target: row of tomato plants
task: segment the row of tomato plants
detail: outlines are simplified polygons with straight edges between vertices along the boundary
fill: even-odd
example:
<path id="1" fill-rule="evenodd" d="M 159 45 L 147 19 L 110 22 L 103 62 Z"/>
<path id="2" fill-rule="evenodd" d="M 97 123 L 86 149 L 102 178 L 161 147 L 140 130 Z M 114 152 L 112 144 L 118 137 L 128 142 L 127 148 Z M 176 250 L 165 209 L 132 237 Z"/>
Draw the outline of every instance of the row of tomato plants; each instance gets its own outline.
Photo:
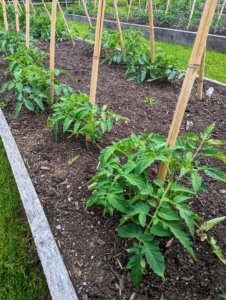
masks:
<path id="1" fill-rule="evenodd" d="M 226 217 L 221 217 L 199 224 L 202 219 L 198 214 L 193 212 L 187 201 L 202 191 L 208 192 L 203 180 L 203 174 L 226 183 L 226 175 L 218 167 L 209 167 L 203 164 L 202 157 L 213 157 L 225 163 L 226 157 L 218 148 L 226 143 L 210 137 L 215 124 L 211 124 L 201 135 L 189 133 L 180 137 L 174 148 L 165 148 L 167 138 L 153 133 L 138 135 L 133 134 L 128 138 L 124 139 L 102 150 L 100 156 L 100 166 L 98 171 L 88 183 L 92 195 L 87 202 L 87 208 L 94 204 L 104 206 L 104 212 L 113 215 L 117 210 L 121 215 L 117 231 L 120 237 L 133 239 L 133 244 L 127 251 L 132 254 L 126 268 L 131 270 L 132 281 L 136 286 L 142 281 L 147 264 L 157 275 L 164 277 L 165 266 L 164 258 L 158 245 L 162 237 L 174 236 L 187 250 L 196 261 L 195 254 L 192 248 L 192 241 L 194 237 L 196 227 L 198 235 L 209 243 L 215 253 L 223 263 L 226 263 L 221 250 L 212 236 L 208 238 L 206 232 Z M 96 105 L 91 107 L 88 95 L 80 93 L 76 94 L 71 87 L 56 80 L 50 81 L 50 70 L 44 67 L 44 59 L 47 55 L 32 45 L 29 49 L 24 48 L 25 37 L 20 33 L 0 31 L 1 37 L 9 42 L 1 45 L 1 51 L 9 63 L 6 73 L 11 75 L 11 80 L 3 85 L 2 91 L 14 89 L 17 101 L 15 113 L 19 114 L 23 105 L 28 109 L 37 114 L 50 106 L 49 88 L 53 85 L 56 95 L 56 103 L 52 105 L 53 115 L 47 121 L 48 126 L 53 128 L 56 135 L 58 131 L 58 123 L 63 123 L 63 132 L 68 132 L 73 135 L 88 135 L 94 143 L 107 130 L 111 130 L 114 120 L 125 120 L 126 118 L 107 110 L 105 105 L 101 109 Z M 162 162 L 168 169 L 168 178 L 167 182 L 150 177 L 150 170 L 155 162 Z M 55 70 L 56 76 L 61 72 L 69 76 L 68 72 Z"/>

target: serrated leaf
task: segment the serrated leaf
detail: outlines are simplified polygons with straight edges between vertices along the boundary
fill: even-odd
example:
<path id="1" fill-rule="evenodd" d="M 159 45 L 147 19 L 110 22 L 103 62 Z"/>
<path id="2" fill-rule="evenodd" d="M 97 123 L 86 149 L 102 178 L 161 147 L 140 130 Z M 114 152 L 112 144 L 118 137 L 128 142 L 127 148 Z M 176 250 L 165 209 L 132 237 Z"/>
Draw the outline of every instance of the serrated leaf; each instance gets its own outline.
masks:
<path id="1" fill-rule="evenodd" d="M 158 224 L 153 224 L 150 230 L 150 232 L 154 235 L 158 236 L 163 237 L 171 236 L 172 234 L 170 230 L 164 228 Z"/>
<path id="2" fill-rule="evenodd" d="M 124 175 L 123 173 L 123 176 L 130 184 L 139 188 L 140 190 L 145 189 L 146 185 L 145 181 L 141 178 L 142 177 L 136 174 L 130 174 Z"/>
<path id="3" fill-rule="evenodd" d="M 73 119 L 67 117 L 64 121 L 63 128 L 63 133 L 66 132 L 73 121 Z"/>
<path id="4" fill-rule="evenodd" d="M 180 195 L 178 195 L 174 197 L 172 201 L 172 202 L 176 204 L 179 203 L 183 202 L 190 198 L 190 196 Z"/>
<path id="5" fill-rule="evenodd" d="M 183 227 L 182 226 L 179 222 L 175 221 L 170 221 L 162 220 L 163 224 L 168 227 L 173 234 L 187 250 L 193 258 L 195 261 L 196 259 L 193 250 L 191 246 L 192 244 L 187 233 L 183 231 Z"/>
<path id="6" fill-rule="evenodd" d="M 123 195 L 112 194 L 108 194 L 106 198 L 110 205 L 112 206 L 116 209 L 121 212 L 125 212 L 128 211 L 128 205 L 123 196 Z"/>
<path id="7" fill-rule="evenodd" d="M 214 226 L 225 219 L 225 216 L 221 217 L 220 217 L 212 219 L 203 223 L 199 229 L 199 231 L 207 231 L 209 230 Z"/>
<path id="8" fill-rule="evenodd" d="M 195 142 L 199 142 L 201 141 L 199 136 L 193 133 L 188 133 L 184 134 L 180 136 L 179 135 L 179 139 L 186 139 L 191 140 Z"/>
<path id="9" fill-rule="evenodd" d="M 118 233 L 118 234 L 120 237 L 129 238 L 135 238 L 140 239 L 142 236 L 142 231 L 140 227 L 140 226 L 133 224 L 130 224 L 122 226 L 117 229 Z"/>
<path id="10" fill-rule="evenodd" d="M 158 217 L 165 220 L 170 220 L 168 221 L 172 220 L 173 221 L 180 220 L 180 218 L 172 209 L 166 208 L 161 208 L 158 213 Z"/>
<path id="11" fill-rule="evenodd" d="M 194 191 L 191 190 L 179 184 L 174 183 L 170 186 L 170 190 L 178 192 L 183 192 L 189 194 L 195 194 Z"/>
<path id="12" fill-rule="evenodd" d="M 15 108 L 15 115 L 17 118 L 19 114 L 23 104 L 23 102 L 19 102 L 19 104 L 18 102 Z"/>
<path id="13" fill-rule="evenodd" d="M 148 263 L 151 269 L 159 276 L 164 277 L 165 266 L 164 262 L 164 258 L 161 253 L 158 246 L 158 242 L 154 240 L 150 241 L 146 241 L 144 238 L 143 242 L 142 253 L 144 253 Z"/>
<path id="14" fill-rule="evenodd" d="M 218 258 L 226 265 L 226 260 L 223 255 L 222 251 L 220 247 L 216 245 L 216 240 L 212 237 L 210 237 L 210 240 L 208 242 L 213 250 L 213 251 Z"/>
<path id="15" fill-rule="evenodd" d="M 38 105 L 44 112 L 45 108 L 41 99 L 37 97 L 34 97 L 34 100 L 37 105 Z"/>
<path id="16" fill-rule="evenodd" d="M 220 169 L 216 167 L 211 167 L 213 168 L 205 168 L 204 167 L 203 172 L 210 177 L 221 181 L 226 182 L 226 176 Z"/>
<path id="17" fill-rule="evenodd" d="M 76 134 L 80 126 L 81 122 L 76 122 L 74 125 L 73 130 L 73 134 Z"/>
<path id="18" fill-rule="evenodd" d="M 113 146 L 110 146 L 106 148 L 101 152 L 100 159 L 100 161 L 101 165 L 105 166 L 109 158 L 111 157 L 115 150 Z"/>
<path id="19" fill-rule="evenodd" d="M 127 211 L 125 216 L 123 218 L 119 225 L 120 227 L 126 221 L 135 216 L 138 215 L 139 221 L 142 227 L 144 227 L 146 224 L 146 217 L 149 212 L 149 205 L 147 203 L 139 201 L 140 202 L 136 202 L 136 204 L 131 207 L 131 210 Z"/>
<path id="20" fill-rule="evenodd" d="M 34 111 L 34 106 L 32 102 L 28 100 L 26 100 L 25 103 L 26 108 L 32 111 Z"/>
<path id="21" fill-rule="evenodd" d="M 199 175 L 198 173 L 194 172 L 193 172 L 191 176 L 191 182 L 195 193 L 197 193 L 199 190 L 202 184 L 202 179 Z"/>
<path id="22" fill-rule="evenodd" d="M 203 135 L 204 139 L 208 139 L 210 137 L 213 130 L 215 126 L 215 123 L 213 123 L 207 127 L 204 131 Z"/>
<path id="23" fill-rule="evenodd" d="M 209 157 L 214 157 L 220 160 L 225 163 L 226 163 L 226 156 L 220 151 L 221 150 L 215 149 L 212 147 L 204 147 L 203 151 L 204 149 L 204 151 L 203 155 Z"/>
<path id="24" fill-rule="evenodd" d="M 132 281 L 132 283 L 136 286 L 138 286 L 143 279 L 143 277 L 145 266 L 145 262 L 143 258 L 140 250 L 137 250 L 137 253 L 130 258 L 128 263 L 126 267 L 127 269 L 131 269 L 131 274 L 130 274 Z"/>
<path id="25" fill-rule="evenodd" d="M 177 204 L 176 207 L 179 211 L 180 216 L 184 219 L 186 223 L 193 238 L 194 238 L 194 229 L 195 223 L 193 218 L 195 215 L 190 209 L 190 208 L 187 204 L 179 203 L 181 204 Z"/>

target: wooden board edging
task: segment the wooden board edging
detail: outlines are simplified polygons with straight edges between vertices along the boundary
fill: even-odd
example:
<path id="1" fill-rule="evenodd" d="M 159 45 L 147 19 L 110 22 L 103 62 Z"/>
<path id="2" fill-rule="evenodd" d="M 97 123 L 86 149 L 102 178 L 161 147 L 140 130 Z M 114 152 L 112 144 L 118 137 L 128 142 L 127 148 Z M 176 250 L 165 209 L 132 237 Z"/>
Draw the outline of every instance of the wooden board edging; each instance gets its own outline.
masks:
<path id="1" fill-rule="evenodd" d="M 51 230 L 43 209 L 21 156 L 7 122 L 1 109 L 0 110 L 0 133 L 11 167 L 23 204 L 28 220 L 42 266 L 44 271 L 51 295 L 53 300 L 79 300 L 69 277 L 69 275 L 65 266 Z"/>

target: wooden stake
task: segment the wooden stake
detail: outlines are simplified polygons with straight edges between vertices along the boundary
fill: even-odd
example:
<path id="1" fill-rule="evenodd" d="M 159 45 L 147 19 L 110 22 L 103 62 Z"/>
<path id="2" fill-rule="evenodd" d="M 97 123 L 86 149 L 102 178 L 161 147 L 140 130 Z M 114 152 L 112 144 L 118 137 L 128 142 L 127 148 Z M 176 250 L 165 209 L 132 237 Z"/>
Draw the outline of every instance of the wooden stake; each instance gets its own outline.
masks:
<path id="1" fill-rule="evenodd" d="M 44 1 L 45 0 L 42 0 L 43 5 L 46 12 L 51 23 L 51 18 L 48 10 Z"/>
<path id="2" fill-rule="evenodd" d="M 166 147 L 172 147 L 175 145 L 182 121 L 187 104 L 191 91 L 197 72 L 198 68 L 199 68 L 206 44 L 206 41 L 217 3 L 217 0 L 207 0 L 204 9 L 200 23 L 198 31 L 193 49 L 187 70 L 185 77 L 180 95 L 178 101 L 171 126 L 166 144 Z M 158 178 L 164 180 L 167 173 L 167 169 L 165 165 L 161 162 L 158 174 Z"/>
<path id="3" fill-rule="evenodd" d="M 203 82 L 204 76 L 205 60 L 205 51 L 206 53 L 205 48 L 204 50 L 201 61 L 199 70 L 199 74 L 198 89 L 198 97 L 197 95 L 198 100 L 202 100 L 203 94 Z"/>
<path id="4" fill-rule="evenodd" d="M 59 1 L 57 0 L 57 4 L 61 14 L 63 20 L 67 30 L 69 36 L 73 45 L 75 45 L 75 43 L 70 33 L 70 31 L 66 20 L 64 16 L 64 14 L 60 5 Z"/>
<path id="5" fill-rule="evenodd" d="M 168 11 L 170 4 L 170 0 L 168 0 L 167 3 L 167 5 L 165 13 L 166 15 L 168 12 Z"/>
<path id="6" fill-rule="evenodd" d="M 30 5 L 29 0 L 26 0 L 26 45 L 27 49 L 29 48 L 30 28 Z"/>
<path id="7" fill-rule="evenodd" d="M 101 45 L 102 33 L 104 16 L 104 12 L 106 1 L 107 0 L 99 0 L 98 11 L 96 27 L 95 41 L 94 46 L 94 50 L 92 68 L 92 72 L 90 90 L 90 102 L 93 106 L 95 103 L 96 92 L 97 84 L 98 70 L 99 64 L 99 60 Z"/>
<path id="8" fill-rule="evenodd" d="M 88 21 L 90 29 L 92 29 L 92 25 L 91 22 L 87 9 L 86 5 L 84 1 L 85 0 L 82 0 L 82 4 L 86 15 L 86 17 Z"/>
<path id="9" fill-rule="evenodd" d="M 30 3 L 32 8 L 34 12 L 35 15 L 36 13 L 36 11 L 32 2 L 32 0 L 30 0 Z"/>
<path id="10" fill-rule="evenodd" d="M 56 21 L 56 16 L 57 4 L 57 0 L 52 0 L 52 8 L 51 25 L 51 29 L 50 48 L 50 69 L 51 73 L 50 78 L 53 83 L 54 81 L 54 71 L 55 63 L 54 65 L 55 55 L 55 39 Z M 50 86 L 50 92 L 49 90 L 50 98 L 50 104 L 53 104 L 54 100 L 54 86 Z"/>
<path id="11" fill-rule="evenodd" d="M 5 0 L 2 0 L 2 4 L 1 2 L 2 6 L 2 10 L 3 12 L 4 22 L 5 30 L 8 31 L 8 25 L 7 18 L 6 9 Z"/>
<path id="12" fill-rule="evenodd" d="M 99 64 L 99 59 L 101 47 L 102 31 L 103 27 L 104 13 L 106 2 L 106 0 L 99 0 L 98 9 L 97 19 L 96 24 L 96 29 L 94 46 L 94 50 L 92 66 L 91 84 L 90 87 L 90 102 L 93 106 L 95 105 L 95 101 L 97 85 L 98 72 Z M 90 137 L 86 135 L 86 141 L 90 141 Z"/>
<path id="13" fill-rule="evenodd" d="M 218 16 L 218 21 L 221 19 L 222 15 L 226 2 L 226 0 L 224 0 L 223 4 L 222 5 L 221 10 Z M 218 25 L 217 23 L 214 30 L 214 33 L 216 33 Z"/>
<path id="14" fill-rule="evenodd" d="M 130 10 L 131 10 L 132 0 L 130 0 L 129 6 L 128 10 L 127 21 L 129 20 Z"/>
<path id="15" fill-rule="evenodd" d="M 187 31 L 189 29 L 193 14 L 196 2 L 196 0 L 194 0 L 193 3 L 192 8 L 190 14 L 189 21 L 187 27 Z"/>
<path id="16" fill-rule="evenodd" d="M 151 62 L 154 63 L 155 59 L 155 49 L 154 32 L 154 28 L 153 15 L 152 0 L 148 0 L 148 6 L 149 20 L 150 36 L 151 55 Z"/>
<path id="17" fill-rule="evenodd" d="M 18 9 L 18 4 L 17 0 L 14 0 L 14 9 L 15 15 L 16 27 L 16 31 L 19 32 L 20 31 L 19 24 Z"/>
<path id="18" fill-rule="evenodd" d="M 18 2 L 18 7 L 22 13 L 22 9 L 20 4 L 18 0 L 17 4 Z"/>
<path id="19" fill-rule="evenodd" d="M 113 0 L 113 8 L 114 6 L 115 15 L 117 26 L 118 31 L 120 40 L 121 50 L 123 53 L 124 51 L 124 45 L 122 33 L 118 14 L 117 4 L 116 0 Z"/>

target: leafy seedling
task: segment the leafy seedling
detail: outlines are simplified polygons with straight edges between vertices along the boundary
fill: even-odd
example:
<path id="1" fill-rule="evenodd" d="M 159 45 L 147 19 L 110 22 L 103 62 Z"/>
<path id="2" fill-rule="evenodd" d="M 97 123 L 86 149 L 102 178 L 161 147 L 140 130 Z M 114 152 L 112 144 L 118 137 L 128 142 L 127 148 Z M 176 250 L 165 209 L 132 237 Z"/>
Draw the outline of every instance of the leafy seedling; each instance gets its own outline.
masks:
<path id="1" fill-rule="evenodd" d="M 72 165 L 79 157 L 79 155 L 76 156 L 72 158 L 72 159 L 68 161 L 68 165 Z"/>
<path id="2" fill-rule="evenodd" d="M 158 103 L 157 100 L 156 101 L 153 97 L 149 98 L 151 97 L 146 97 L 145 99 L 140 101 L 140 102 L 145 103 L 147 103 L 151 105 L 154 105 Z"/>

